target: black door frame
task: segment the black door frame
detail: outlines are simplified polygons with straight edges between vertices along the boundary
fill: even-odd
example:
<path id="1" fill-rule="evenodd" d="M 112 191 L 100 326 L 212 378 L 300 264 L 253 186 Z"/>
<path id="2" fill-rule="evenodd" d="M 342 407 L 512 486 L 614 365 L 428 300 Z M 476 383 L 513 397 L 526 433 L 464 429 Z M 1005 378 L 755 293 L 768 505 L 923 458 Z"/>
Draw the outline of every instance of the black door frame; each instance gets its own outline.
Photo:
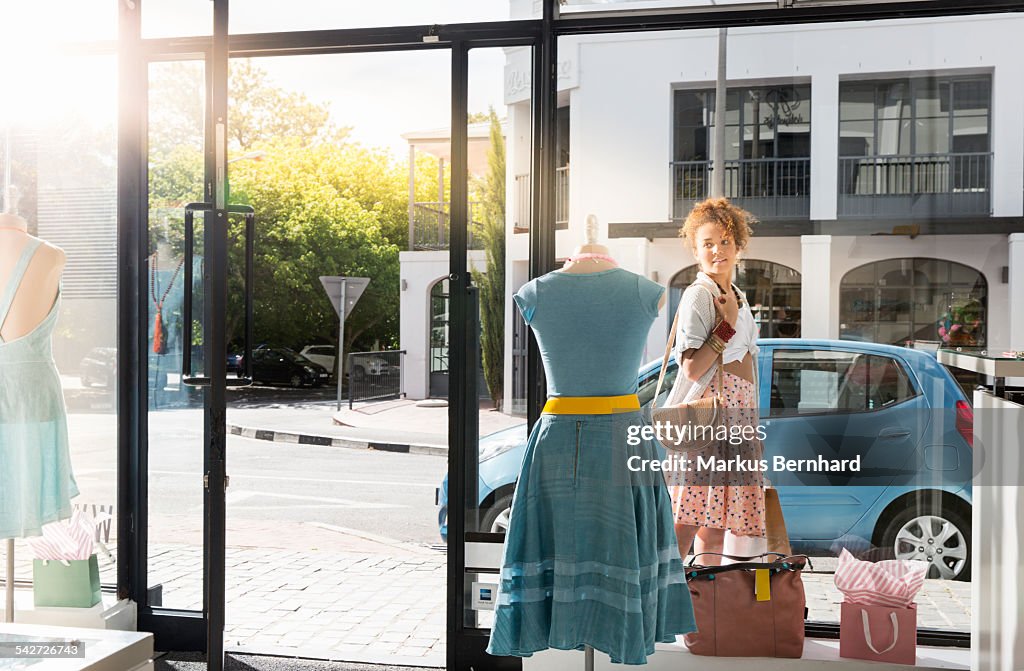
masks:
<path id="1" fill-rule="evenodd" d="M 218 369 L 209 371 L 214 383 L 205 414 L 206 439 L 215 459 L 204 466 L 220 494 L 204 504 L 208 539 L 219 540 L 219 550 L 212 554 L 204 548 L 204 583 L 220 595 L 207 593 L 205 612 L 152 608 L 146 599 L 147 440 L 145 296 L 142 280 L 147 244 L 146 94 L 148 65 L 150 61 L 199 55 L 207 61 L 209 115 L 226 116 L 226 66 L 228 57 L 340 53 L 443 48 L 452 52 L 452 132 L 453 170 L 450 259 L 452 324 L 466 325 L 472 298 L 466 267 L 466 66 L 469 49 L 500 46 L 533 46 L 534 61 L 532 86 L 534 126 L 530 278 L 540 276 L 554 268 L 554 149 L 557 39 L 561 36 L 590 34 L 931 17 L 1024 11 L 1024 0 L 984 0 L 965 6 L 958 0 L 927 0 L 819 7 L 735 7 L 700 10 L 619 11 L 558 16 L 558 0 L 544 0 L 541 19 L 462 24 L 227 35 L 228 0 L 214 0 L 215 32 L 213 36 L 143 40 L 141 33 L 141 0 L 130 3 L 119 3 L 118 257 L 118 396 L 118 595 L 138 603 L 139 629 L 156 632 L 158 649 L 206 650 L 207 627 L 223 628 L 223 528 L 224 362 L 213 349 L 216 336 L 223 340 L 223 324 L 209 326 L 206 359 Z M 476 407 L 469 408 L 475 370 L 468 374 L 467 342 L 476 335 L 455 327 L 452 332 L 449 422 L 450 523 L 448 668 L 465 669 L 478 662 L 487 638 L 462 628 L 466 483 L 476 480 L 475 464 L 466 464 L 466 424 Z M 531 335 L 527 349 L 527 400 L 529 425 L 535 423 L 545 396 L 541 364 Z M 207 197 L 216 198 L 217 173 L 211 124 L 207 124 Z M 222 256 L 227 251 L 213 239 L 207 239 L 207 251 Z M 223 284 L 223 263 L 211 278 L 218 287 Z M 224 295 L 215 291 L 207 310 Z M 210 647 L 219 659 L 222 642 Z M 962 643 L 965 635 L 951 635 L 949 640 Z M 819 633 L 837 636 L 828 626 Z"/>

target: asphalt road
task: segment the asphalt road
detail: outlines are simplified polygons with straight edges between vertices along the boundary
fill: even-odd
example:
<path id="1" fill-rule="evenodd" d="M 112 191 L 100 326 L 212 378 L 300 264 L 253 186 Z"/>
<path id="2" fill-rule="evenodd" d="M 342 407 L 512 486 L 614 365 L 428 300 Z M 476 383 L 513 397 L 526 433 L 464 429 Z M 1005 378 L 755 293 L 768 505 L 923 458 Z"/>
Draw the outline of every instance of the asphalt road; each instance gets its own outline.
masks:
<path id="1" fill-rule="evenodd" d="M 397 549 L 422 549 L 440 543 L 434 495 L 447 469 L 445 457 L 269 442 L 229 435 L 227 445 L 228 474 L 227 513 L 229 546 L 354 549 L 390 545 Z M 149 506 L 151 542 L 169 541 L 201 544 L 203 519 L 202 411 L 193 409 L 149 413 Z M 116 427 L 112 413 L 70 413 L 73 467 L 82 493 L 75 501 L 111 505 L 115 498 Z M 267 413 L 282 403 L 267 396 Z"/>

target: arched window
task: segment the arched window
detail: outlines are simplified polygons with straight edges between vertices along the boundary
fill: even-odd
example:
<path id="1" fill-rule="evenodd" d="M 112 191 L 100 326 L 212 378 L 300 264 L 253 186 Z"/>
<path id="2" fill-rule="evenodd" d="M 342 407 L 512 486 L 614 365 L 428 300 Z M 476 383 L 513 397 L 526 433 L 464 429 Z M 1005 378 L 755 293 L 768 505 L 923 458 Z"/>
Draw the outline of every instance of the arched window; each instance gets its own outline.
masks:
<path id="1" fill-rule="evenodd" d="M 759 325 L 759 337 L 800 337 L 801 296 L 801 276 L 799 272 L 784 265 L 762 260 L 744 259 L 737 262 L 735 283 L 745 294 L 750 304 L 755 320 Z M 670 314 L 673 315 L 683 290 L 695 279 L 699 269 L 696 264 L 678 272 L 670 283 Z"/>
<path id="2" fill-rule="evenodd" d="M 950 261 L 927 258 L 899 258 L 869 263 L 851 270 L 842 278 L 840 286 L 840 338 L 903 345 L 908 341 L 935 341 L 948 346 L 984 346 L 986 342 L 987 300 L 987 282 L 982 273 L 968 266 Z"/>

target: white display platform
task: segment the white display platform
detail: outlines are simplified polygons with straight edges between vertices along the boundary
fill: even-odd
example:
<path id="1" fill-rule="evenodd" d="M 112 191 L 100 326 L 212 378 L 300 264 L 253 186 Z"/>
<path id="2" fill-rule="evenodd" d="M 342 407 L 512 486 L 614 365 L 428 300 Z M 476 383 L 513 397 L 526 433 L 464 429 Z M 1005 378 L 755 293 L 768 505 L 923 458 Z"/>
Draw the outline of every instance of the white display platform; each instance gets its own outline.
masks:
<path id="1" fill-rule="evenodd" d="M 918 646 L 916 667 L 843 658 L 839 657 L 839 640 L 806 639 L 803 658 L 798 659 L 735 657 L 713 657 L 692 655 L 681 642 L 677 644 L 657 644 L 655 655 L 649 656 L 645 671 L 684 671 L 688 669 L 703 671 L 732 671 L 755 668 L 759 671 L 905 671 L 909 669 L 937 670 L 944 669 L 966 670 L 970 668 L 970 650 L 963 648 L 943 648 Z M 580 651 L 545 650 L 522 660 L 523 671 L 584 671 L 584 653 Z M 595 655 L 594 671 L 622 671 L 623 665 L 613 665 L 607 655 L 598 651 Z"/>
<path id="2" fill-rule="evenodd" d="M 49 671 L 153 671 L 153 637 L 151 633 L 67 627 L 44 626 L 27 624 L 0 624 L 0 642 L 44 642 L 81 641 L 85 652 L 84 658 L 24 658 L 6 657 L 0 661 L 0 666 L 5 669 L 33 671 L 45 669 Z"/>
<path id="3" fill-rule="evenodd" d="M 14 624 L 32 624 L 114 630 L 133 631 L 137 629 L 137 612 L 135 603 L 127 600 L 118 600 L 115 594 L 103 592 L 101 602 L 90 608 L 34 607 L 32 589 L 15 589 L 15 613 Z"/>

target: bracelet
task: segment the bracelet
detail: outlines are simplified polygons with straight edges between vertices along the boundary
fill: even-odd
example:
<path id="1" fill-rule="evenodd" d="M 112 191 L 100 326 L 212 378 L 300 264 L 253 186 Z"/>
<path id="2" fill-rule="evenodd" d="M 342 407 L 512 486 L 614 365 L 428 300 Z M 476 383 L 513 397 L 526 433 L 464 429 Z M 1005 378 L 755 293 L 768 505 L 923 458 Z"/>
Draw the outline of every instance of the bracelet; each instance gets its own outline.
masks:
<path id="1" fill-rule="evenodd" d="M 713 333 L 706 342 L 716 353 L 721 354 L 725 351 L 726 344 L 723 340 Z"/>
<path id="2" fill-rule="evenodd" d="M 724 320 L 722 320 L 711 333 L 719 338 L 724 342 L 728 342 L 736 333 L 735 329 Z"/>

